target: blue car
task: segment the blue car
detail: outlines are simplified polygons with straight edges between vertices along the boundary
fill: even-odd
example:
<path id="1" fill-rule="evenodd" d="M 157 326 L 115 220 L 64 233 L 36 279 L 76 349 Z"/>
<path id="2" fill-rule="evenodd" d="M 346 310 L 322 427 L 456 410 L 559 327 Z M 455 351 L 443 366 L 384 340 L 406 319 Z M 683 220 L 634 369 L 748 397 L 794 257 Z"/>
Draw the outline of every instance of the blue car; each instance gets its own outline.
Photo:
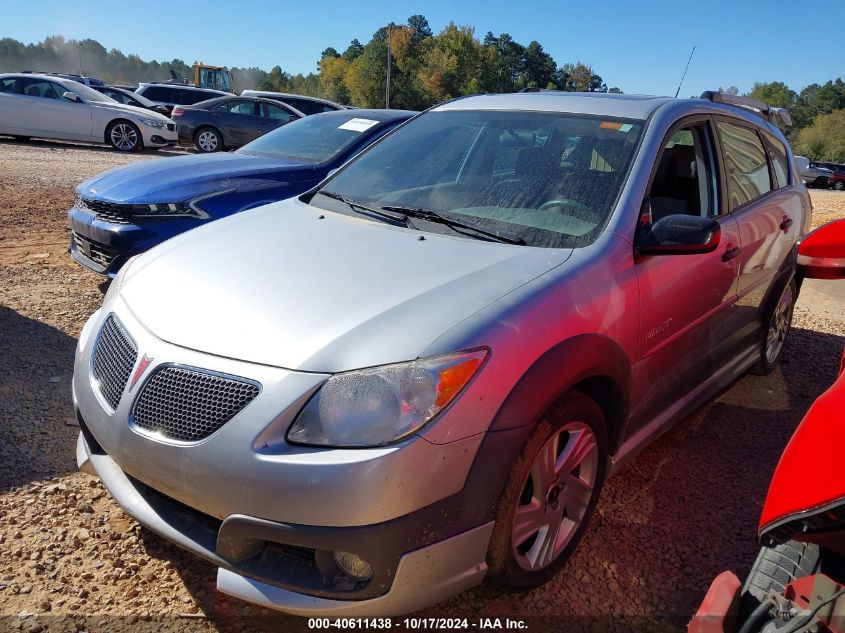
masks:
<path id="1" fill-rule="evenodd" d="M 113 277 L 129 258 L 189 229 L 231 214 L 298 195 L 315 186 L 333 170 L 392 129 L 417 113 L 409 111 L 356 109 L 331 112 L 306 117 L 272 131 L 231 153 L 195 155 L 146 161 L 108 171 L 77 186 L 77 202 L 68 212 L 72 233 L 69 251 L 74 260 L 97 273 Z"/>

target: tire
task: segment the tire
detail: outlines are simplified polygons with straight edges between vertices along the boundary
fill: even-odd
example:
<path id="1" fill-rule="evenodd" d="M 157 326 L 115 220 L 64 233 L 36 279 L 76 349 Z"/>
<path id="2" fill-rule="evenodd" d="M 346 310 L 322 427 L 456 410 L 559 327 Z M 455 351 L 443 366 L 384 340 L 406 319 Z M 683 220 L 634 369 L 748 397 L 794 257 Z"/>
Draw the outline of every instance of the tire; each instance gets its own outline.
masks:
<path id="1" fill-rule="evenodd" d="M 767 375 L 773 372 L 779 362 L 784 342 L 788 334 L 791 325 L 794 308 L 797 297 L 797 287 L 794 279 L 791 279 L 781 292 L 767 320 L 767 325 L 762 337 L 758 361 L 752 369 L 752 373 L 759 375 Z"/>
<path id="2" fill-rule="evenodd" d="M 212 127 L 207 126 L 199 129 L 194 136 L 194 144 L 198 151 L 202 153 L 211 153 L 223 150 L 223 138 L 219 131 Z"/>
<path id="3" fill-rule="evenodd" d="M 607 430 L 602 410 L 592 399 L 578 392 L 570 392 L 553 405 L 537 424 L 514 463 L 495 511 L 495 523 L 488 551 L 487 559 L 491 581 L 507 591 L 525 591 L 540 585 L 552 578 L 574 551 L 590 520 L 603 484 L 607 460 Z M 542 468 L 543 463 L 551 464 L 553 458 L 554 468 Z"/>
<path id="4" fill-rule="evenodd" d="M 742 588 L 740 600 L 740 609 L 741 621 L 749 616 L 765 599 L 771 589 L 778 593 L 783 593 L 787 584 L 798 578 L 814 574 L 819 570 L 820 552 L 817 545 L 793 541 L 789 541 L 775 547 L 761 547 L 757 557 Z"/>
<path id="5" fill-rule="evenodd" d="M 833 184 L 833 189 L 837 191 L 845 191 L 845 181 L 839 180 L 838 180 Z"/>
<path id="6" fill-rule="evenodd" d="M 106 131 L 106 142 L 110 144 L 115 150 L 123 152 L 133 152 L 137 151 L 143 147 L 143 140 L 140 131 L 136 125 L 126 120 L 118 120 L 110 123 Z"/>

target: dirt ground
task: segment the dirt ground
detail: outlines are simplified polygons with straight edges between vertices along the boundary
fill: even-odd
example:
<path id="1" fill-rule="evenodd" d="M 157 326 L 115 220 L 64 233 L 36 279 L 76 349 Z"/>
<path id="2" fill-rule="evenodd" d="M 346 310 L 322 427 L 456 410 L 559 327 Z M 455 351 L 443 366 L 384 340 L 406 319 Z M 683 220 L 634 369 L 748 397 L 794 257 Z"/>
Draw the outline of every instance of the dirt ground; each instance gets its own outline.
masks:
<path id="1" fill-rule="evenodd" d="M 74 264 L 66 253 L 68 238 L 65 213 L 74 200 L 73 188 L 82 180 L 113 166 L 164 156 L 164 152 L 126 156 L 104 149 L 45 142 L 18 143 L 0 139 L 0 630 L 49 631 L 225 631 L 307 631 L 307 622 L 226 598 L 215 591 L 215 567 L 182 552 L 128 518 L 94 478 L 76 472 L 74 454 L 77 430 L 70 399 L 70 382 L 76 337 L 86 317 L 100 305 L 102 279 Z M 683 420 L 605 485 L 594 521 L 573 559 L 549 585 L 514 597 L 484 585 L 423 613 L 451 617 L 528 617 L 529 631 L 606 628 L 682 630 L 716 573 L 728 568 L 743 577 L 757 553 L 756 524 L 771 473 L 786 442 L 809 405 L 833 380 L 845 340 L 845 306 L 834 300 L 820 313 L 802 295 L 780 369 L 768 377 L 746 376 L 714 402 Z M 813 191 L 815 226 L 845 214 L 845 193 Z"/>

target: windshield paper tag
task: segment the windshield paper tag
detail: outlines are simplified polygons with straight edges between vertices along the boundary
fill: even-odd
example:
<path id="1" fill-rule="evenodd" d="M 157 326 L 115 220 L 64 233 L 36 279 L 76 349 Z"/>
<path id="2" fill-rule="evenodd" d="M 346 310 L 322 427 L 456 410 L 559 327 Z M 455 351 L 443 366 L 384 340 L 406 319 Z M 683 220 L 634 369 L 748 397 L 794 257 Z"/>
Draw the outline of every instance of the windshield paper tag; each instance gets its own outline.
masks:
<path id="1" fill-rule="evenodd" d="M 359 132 L 363 132 L 367 130 L 378 123 L 379 121 L 360 118 L 352 118 L 338 127 L 338 129 L 350 130 Z"/>

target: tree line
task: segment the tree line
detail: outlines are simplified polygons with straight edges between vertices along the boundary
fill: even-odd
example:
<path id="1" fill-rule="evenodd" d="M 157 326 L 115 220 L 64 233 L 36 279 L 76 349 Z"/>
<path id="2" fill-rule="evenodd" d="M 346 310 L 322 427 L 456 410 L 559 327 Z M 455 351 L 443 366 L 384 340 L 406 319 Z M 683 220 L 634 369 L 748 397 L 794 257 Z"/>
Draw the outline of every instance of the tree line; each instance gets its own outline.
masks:
<path id="1" fill-rule="evenodd" d="M 793 123 L 792 127 L 781 125 L 783 131 L 787 134 L 796 153 L 807 156 L 814 160 L 845 163 L 845 83 L 839 78 L 822 84 L 814 83 L 805 87 L 799 92 L 792 89 L 786 84 L 778 81 L 755 84 L 747 96 L 773 106 L 786 108 L 790 113 Z"/>
<path id="2" fill-rule="evenodd" d="M 259 68 L 231 68 L 236 89 L 261 89 L 317 96 L 362 107 L 384 107 L 386 96 L 386 71 L 389 46 L 391 71 L 390 107 L 420 110 L 447 99 L 468 94 L 512 92 L 525 88 L 551 88 L 568 91 L 622 92 L 608 85 L 588 64 L 579 61 L 558 64 L 537 40 L 522 45 L 506 32 L 495 36 L 491 31 L 478 39 L 472 26 L 449 24 L 436 34 L 423 15 L 413 15 L 403 24 L 392 24 L 379 29 L 365 44 L 354 38 L 342 52 L 332 46 L 323 50 L 315 73 L 290 74 L 277 65 L 268 72 Z M 10 38 L 0 39 L 0 72 L 34 70 L 79 73 L 96 76 L 113 85 L 170 79 L 170 68 L 184 78 L 192 78 L 191 65 L 182 60 L 148 61 L 116 49 L 108 50 L 94 39 L 73 40 L 53 35 L 36 44 L 26 44 Z M 845 162 L 845 83 L 838 79 L 810 85 L 797 92 L 782 82 L 755 83 L 747 96 L 790 111 L 794 125 L 783 128 L 797 152 L 816 160 Z M 732 86 L 724 91 L 736 94 L 740 91 Z M 205 60 L 217 64 L 223 60 Z"/>

